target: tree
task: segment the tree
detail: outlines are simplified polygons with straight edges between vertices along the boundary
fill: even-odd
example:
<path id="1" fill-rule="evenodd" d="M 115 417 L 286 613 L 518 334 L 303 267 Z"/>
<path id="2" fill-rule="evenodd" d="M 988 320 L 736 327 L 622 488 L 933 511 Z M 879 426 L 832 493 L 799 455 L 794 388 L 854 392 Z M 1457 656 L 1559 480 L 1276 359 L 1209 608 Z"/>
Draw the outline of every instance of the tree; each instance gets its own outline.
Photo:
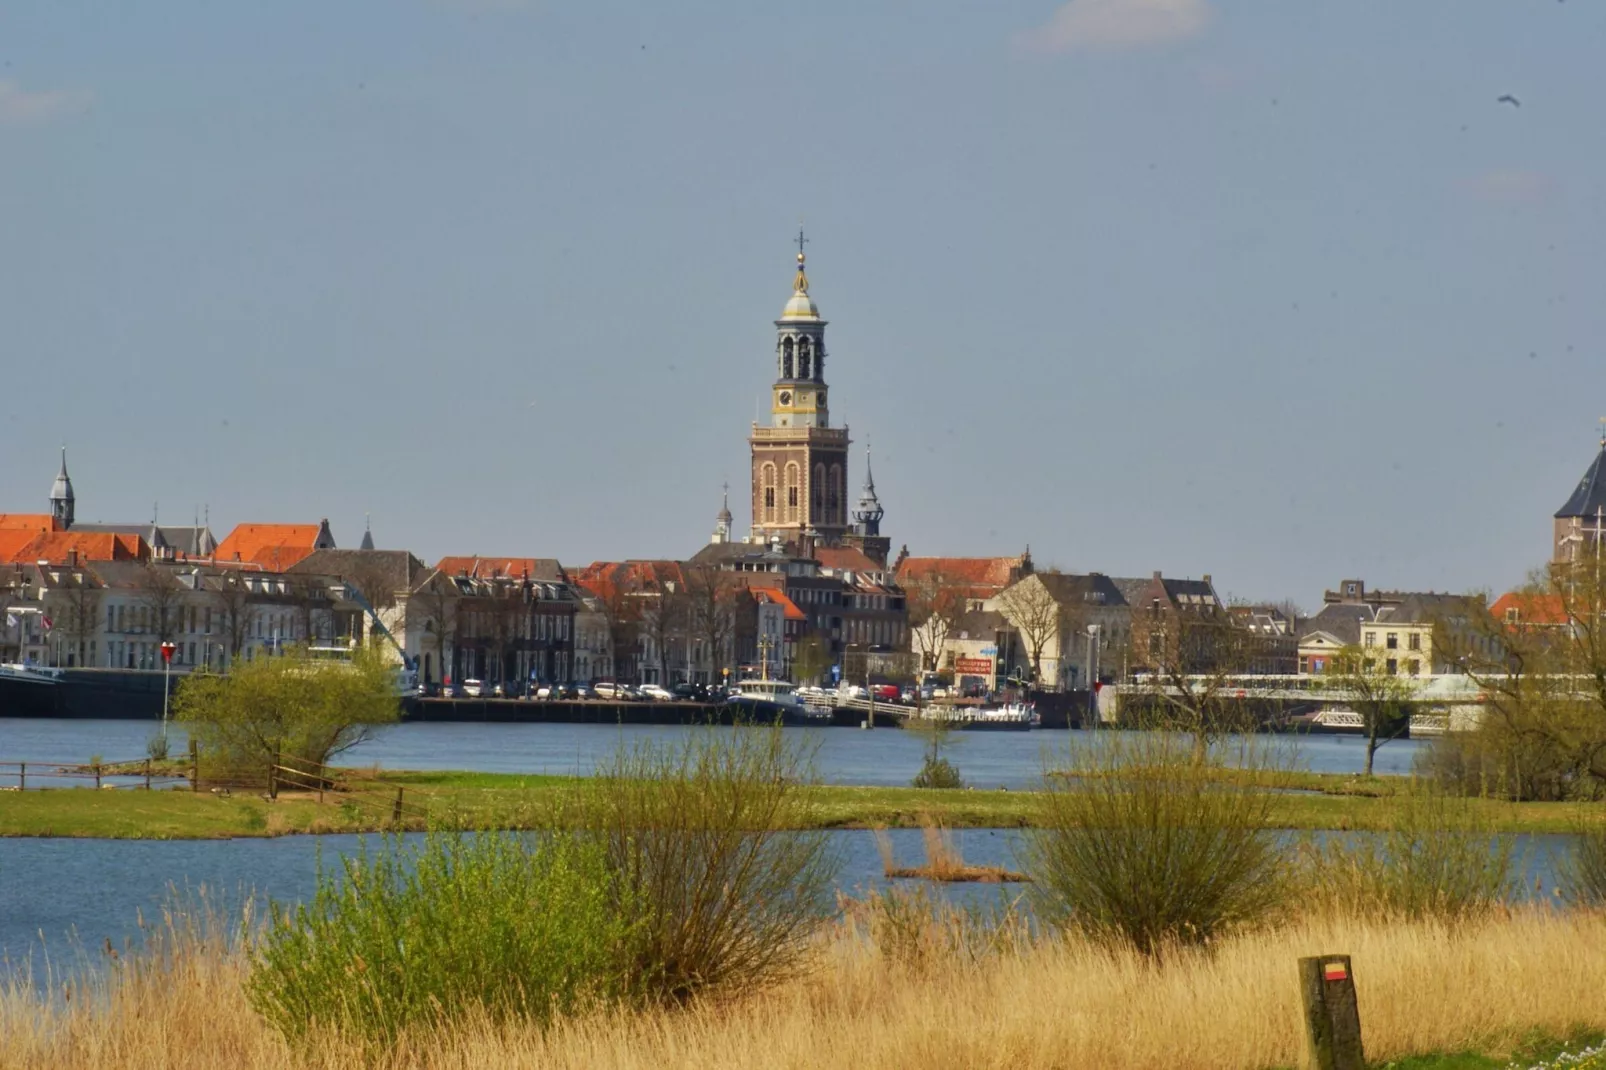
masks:
<path id="1" fill-rule="evenodd" d="M 709 681 L 715 681 L 736 630 L 736 604 L 739 588 L 716 569 L 701 566 L 687 573 L 687 627 L 701 649 L 700 660 L 706 660 L 709 668 Z"/>
<path id="2" fill-rule="evenodd" d="M 668 684 L 668 652 L 675 640 L 685 635 L 689 608 L 687 591 L 674 580 L 663 581 L 656 592 L 641 596 L 648 604 L 641 607 L 639 619 L 639 631 L 645 647 L 650 647 L 657 670 L 657 684 Z"/>
<path id="3" fill-rule="evenodd" d="M 440 677 L 443 682 L 455 674 L 455 645 L 459 630 L 461 595 L 454 582 L 448 577 L 435 573 L 411 595 L 409 602 L 417 605 L 424 615 L 423 628 L 435 647 Z"/>
<path id="4" fill-rule="evenodd" d="M 832 657 L 829 645 L 823 637 L 817 633 L 810 633 L 797 644 L 794 666 L 794 675 L 799 683 L 812 682 L 818 680 L 832 666 Z"/>
<path id="5" fill-rule="evenodd" d="M 624 590 L 619 581 L 607 585 L 599 604 L 607 631 L 609 654 L 616 680 L 631 683 L 639 673 L 640 652 L 643 609 L 640 597 Z"/>
<path id="6" fill-rule="evenodd" d="M 1367 747 L 1363 776 L 1373 776 L 1374 755 L 1380 747 L 1404 734 L 1409 727 L 1413 693 L 1409 677 L 1388 673 L 1373 654 L 1356 645 L 1341 648 L 1334 656 L 1322 677 L 1334 688 L 1348 693 L 1348 703 L 1361 719 L 1367 736 Z"/>
<path id="7" fill-rule="evenodd" d="M 1151 653 L 1159 647 L 1158 662 L 1143 677 L 1154 727 L 1184 732 L 1192 735 L 1194 763 L 1205 763 L 1211 744 L 1227 734 L 1249 730 L 1255 723 L 1244 699 L 1237 696 L 1231 677 L 1243 672 L 1253 654 L 1254 640 L 1248 631 L 1234 623 L 1229 613 L 1217 605 L 1172 613 L 1160 631 L 1150 627 Z"/>
<path id="8" fill-rule="evenodd" d="M 940 572 L 933 572 L 921 576 L 905 587 L 906 603 L 912 649 L 921 656 L 921 668 L 926 670 L 938 669 L 947 641 L 956 629 L 967 608 L 966 589 Z"/>
<path id="9" fill-rule="evenodd" d="M 1034 682 L 1041 683 L 1041 663 L 1044 652 L 1051 640 L 1057 641 L 1064 629 L 1064 614 L 1060 602 L 1048 588 L 1041 574 L 1034 574 L 1005 589 L 997 597 L 998 608 L 1015 628 L 1030 659 Z"/>
<path id="10" fill-rule="evenodd" d="M 221 620 L 220 624 L 230 660 L 237 659 L 244 647 L 254 612 L 255 595 L 246 579 L 236 570 L 229 570 L 218 575 L 213 594 L 219 606 Z"/>
<path id="11" fill-rule="evenodd" d="M 172 568 L 155 562 L 145 564 L 139 583 L 139 602 L 148 612 L 151 629 L 159 643 L 171 642 L 180 630 L 184 605 L 189 589 Z"/>
<path id="12" fill-rule="evenodd" d="M 358 648 L 349 662 L 312 659 L 303 648 L 293 648 L 286 656 L 234 662 L 227 674 L 193 674 L 183 679 L 174 702 L 175 717 L 185 724 L 214 769 L 271 781 L 270 768 L 290 761 L 322 769 L 331 758 L 371 738 L 376 727 L 397 721 L 399 707 L 391 667 L 378 650 Z"/>
<path id="13" fill-rule="evenodd" d="M 287 600 L 291 608 L 294 633 L 291 637 L 302 643 L 311 644 L 317 637 L 316 617 L 319 610 L 329 609 L 330 603 L 328 591 L 321 577 L 296 574 L 286 577 Z"/>
<path id="14" fill-rule="evenodd" d="M 1433 641 L 1434 661 L 1456 665 L 1466 673 L 1479 698 L 1484 721 L 1475 735 L 1495 738 L 1499 745 L 1493 756 L 1499 791 L 1517 797 L 1573 795 L 1595 796 L 1606 783 L 1606 577 L 1602 573 L 1606 560 L 1589 549 L 1576 561 L 1548 565 L 1511 596 L 1505 613 L 1497 618 L 1475 598 L 1476 610 L 1436 620 Z"/>
<path id="15" fill-rule="evenodd" d="M 98 633 L 101 621 L 103 592 L 94 578 L 86 569 L 62 575 L 65 582 L 51 591 L 52 615 L 56 629 L 76 650 L 76 665 L 83 666 L 87 664 L 86 649 L 89 640 Z"/>

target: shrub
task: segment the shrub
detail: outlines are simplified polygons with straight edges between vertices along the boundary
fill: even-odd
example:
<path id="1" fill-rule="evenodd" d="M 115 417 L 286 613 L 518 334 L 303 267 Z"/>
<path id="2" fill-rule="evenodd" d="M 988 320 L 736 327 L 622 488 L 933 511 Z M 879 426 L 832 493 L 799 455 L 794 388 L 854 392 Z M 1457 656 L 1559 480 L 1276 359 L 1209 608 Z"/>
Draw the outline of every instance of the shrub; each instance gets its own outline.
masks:
<path id="1" fill-rule="evenodd" d="M 811 753 L 788 741 L 780 727 L 700 728 L 676 743 L 649 743 L 621 752 L 575 793 L 573 823 L 597 838 L 624 897 L 639 912 L 640 930 L 630 974 L 649 999 L 680 1002 L 705 991 L 759 988 L 794 973 L 817 932 L 834 914 L 833 884 L 840 863 L 824 832 L 808 830 L 812 805 L 806 791 Z"/>
<path id="2" fill-rule="evenodd" d="M 1002 898 L 992 909 L 971 903 L 958 905 L 930 892 L 924 884 L 909 889 L 893 888 L 873 892 L 863 899 L 841 898 L 840 907 L 847 931 L 870 944 L 883 960 L 901 969 L 917 973 L 960 966 L 972 968 L 1000 955 L 1015 954 L 1030 947 L 1032 940 L 1031 924 L 1018 908 L 1017 898 Z"/>
<path id="3" fill-rule="evenodd" d="M 349 663 L 317 660 L 298 650 L 279 656 L 236 660 L 226 675 L 195 673 L 184 678 L 173 701 L 176 719 L 185 723 L 200 749 L 208 777 L 255 782 L 269 781 L 268 769 L 282 763 L 321 767 L 332 757 L 371 737 L 373 726 L 396 721 L 399 709 L 391 666 L 377 650 L 357 649 Z"/>
<path id="4" fill-rule="evenodd" d="M 1580 820 L 1577 824 L 1567 854 L 1558 866 L 1558 884 L 1568 899 L 1579 905 L 1598 908 L 1606 905 L 1606 830 L 1599 823 Z"/>
<path id="5" fill-rule="evenodd" d="M 1561 746 L 1537 734 L 1523 732 L 1497 718 L 1490 717 L 1477 730 L 1450 732 L 1433 740 L 1430 746 L 1419 752 L 1414 763 L 1417 774 L 1433 781 L 1440 791 L 1468 797 L 1495 798 L 1517 801 L 1559 801 L 1571 798 L 1597 798 L 1600 784 L 1587 775 L 1587 769 Z"/>
<path id="6" fill-rule="evenodd" d="M 1464 801 L 1430 789 L 1401 796 L 1387 830 L 1377 834 L 1327 835 L 1323 840 L 1307 840 L 1298 851 L 1302 902 L 1308 909 L 1416 920 L 1427 918 L 1452 922 L 1480 916 L 1504 904 L 1512 893 L 1513 837 L 1498 833 Z"/>
<path id="7" fill-rule="evenodd" d="M 960 773 L 956 766 L 945 758 L 934 756 L 928 753 L 923 760 L 922 768 L 912 780 L 912 786 L 918 788 L 953 789 L 962 789 L 965 785 Z"/>
<path id="8" fill-rule="evenodd" d="M 1108 737 L 1076 753 L 1069 768 L 1048 777 L 1038 800 L 1037 826 L 1026 833 L 1025 862 L 1035 883 L 1032 892 L 1040 919 L 1050 926 L 1076 929 L 1096 939 L 1127 945 L 1149 958 L 1159 958 L 1171 946 L 1202 945 L 1266 917 L 1283 899 L 1286 862 L 1268 827 L 1272 795 L 1219 776 L 1219 754 L 1198 751 L 1187 737 L 1151 730 L 1126 737 Z M 1257 752 L 1247 752 L 1247 765 L 1266 764 Z"/>
<path id="9" fill-rule="evenodd" d="M 632 904 L 610 877 L 602 853 L 583 839 L 562 835 L 534 839 L 501 833 L 457 834 L 433 832 L 417 850 L 392 839 L 380 850 L 347 857 L 339 874 L 321 870 L 313 900 L 289 911 L 275 904 L 254 955 L 246 990 L 252 1006 L 292 1041 L 304 1041 L 326 1030 L 368 1043 L 389 1044 L 410 1027 L 438 1025 L 473 1011 L 497 1020 L 547 1017 L 628 995 L 623 969 L 632 936 Z"/>

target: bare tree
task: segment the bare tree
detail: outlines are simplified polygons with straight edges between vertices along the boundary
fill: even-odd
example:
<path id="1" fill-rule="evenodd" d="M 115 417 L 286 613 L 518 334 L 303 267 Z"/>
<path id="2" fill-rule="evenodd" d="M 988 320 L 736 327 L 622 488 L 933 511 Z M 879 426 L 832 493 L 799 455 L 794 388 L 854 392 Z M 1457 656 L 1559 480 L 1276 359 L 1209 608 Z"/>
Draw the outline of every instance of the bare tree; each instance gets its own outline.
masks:
<path id="1" fill-rule="evenodd" d="M 966 589 L 938 571 L 920 576 L 905 588 L 910 639 L 913 651 L 921 656 L 921 669 L 932 670 L 938 668 L 946 644 L 955 631 L 967 608 Z"/>
<path id="2" fill-rule="evenodd" d="M 1340 648 L 1322 676 L 1331 686 L 1348 693 L 1348 704 L 1361 719 L 1367 736 L 1367 747 L 1363 775 L 1372 777 L 1376 750 L 1403 735 L 1409 727 L 1413 693 L 1411 678 L 1388 672 L 1372 652 L 1356 645 Z"/>
<path id="3" fill-rule="evenodd" d="M 232 569 L 217 574 L 213 594 L 220 611 L 222 633 L 230 660 L 237 658 L 244 648 L 255 607 L 256 597 L 245 577 L 237 570 Z"/>
<path id="4" fill-rule="evenodd" d="M 794 662 L 794 675 L 800 683 L 817 681 L 832 665 L 832 657 L 829 645 L 823 637 L 817 633 L 811 633 L 803 638 L 797 645 L 796 656 Z"/>
<path id="5" fill-rule="evenodd" d="M 1154 727 L 1188 732 L 1194 739 L 1194 762 L 1203 764 L 1210 746 L 1224 735 L 1253 728 L 1253 719 L 1243 698 L 1238 695 L 1231 677 L 1242 672 L 1255 654 L 1255 638 L 1222 608 L 1212 605 L 1193 611 L 1179 611 L 1166 616 L 1163 622 L 1147 621 L 1151 655 L 1158 651 L 1157 662 L 1144 677 Z"/>
<path id="6" fill-rule="evenodd" d="M 291 609 L 294 631 L 299 633 L 299 641 L 310 645 L 317 636 L 317 617 L 320 610 L 328 610 L 331 606 L 331 601 L 324 577 L 308 575 L 293 574 L 286 577 L 286 599 Z"/>
<path id="7" fill-rule="evenodd" d="M 449 578 L 436 573 L 411 594 L 409 601 L 419 607 L 424 616 L 423 627 L 435 646 L 440 677 L 443 682 L 455 673 L 455 645 L 459 634 L 461 596 L 456 586 Z"/>
<path id="8" fill-rule="evenodd" d="M 98 581 L 88 570 L 79 569 L 63 574 L 63 582 L 51 592 L 52 614 L 56 629 L 76 650 L 76 665 L 87 665 L 86 650 L 89 640 L 99 631 L 103 601 L 103 591 Z"/>
<path id="9" fill-rule="evenodd" d="M 156 562 L 150 562 L 145 565 L 139 581 L 138 594 L 139 602 L 148 612 L 151 629 L 160 645 L 171 642 L 180 631 L 183 611 L 189 589 L 173 568 Z"/>
<path id="10" fill-rule="evenodd" d="M 1017 631 L 1031 663 L 1034 682 L 1041 683 L 1041 663 L 1044 652 L 1050 642 L 1058 639 L 1063 630 L 1062 606 L 1040 577 L 1047 574 L 1034 574 L 1005 589 L 997 597 L 997 606 Z"/>
<path id="11" fill-rule="evenodd" d="M 639 596 L 626 591 L 617 582 L 608 585 L 599 603 L 608 633 L 609 654 L 616 680 L 633 683 L 639 672 L 643 602 Z"/>
<path id="12" fill-rule="evenodd" d="M 736 605 L 741 589 L 728 575 L 714 568 L 700 567 L 687 574 L 688 627 L 701 649 L 701 657 L 707 660 L 711 682 L 716 678 L 732 642 L 736 627 Z"/>
<path id="13" fill-rule="evenodd" d="M 643 605 L 640 614 L 640 634 L 646 647 L 650 645 L 658 671 L 658 684 L 668 684 L 668 654 L 673 642 L 685 637 L 689 610 L 688 593 L 682 585 L 672 579 L 663 583 L 656 592 L 641 596 L 650 604 Z"/>

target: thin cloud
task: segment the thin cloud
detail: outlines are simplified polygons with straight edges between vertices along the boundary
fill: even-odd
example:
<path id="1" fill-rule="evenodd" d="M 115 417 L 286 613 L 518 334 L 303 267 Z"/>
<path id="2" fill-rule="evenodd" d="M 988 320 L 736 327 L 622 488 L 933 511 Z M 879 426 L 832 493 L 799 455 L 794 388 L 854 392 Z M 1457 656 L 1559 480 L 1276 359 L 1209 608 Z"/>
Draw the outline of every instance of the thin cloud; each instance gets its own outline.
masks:
<path id="1" fill-rule="evenodd" d="M 1558 185 L 1554 177 L 1538 171 L 1517 169 L 1491 170 L 1463 181 L 1463 189 L 1477 200 L 1505 203 L 1536 203 L 1550 199 L 1557 191 Z"/>
<path id="2" fill-rule="evenodd" d="M 85 90 L 50 90 L 28 91 L 12 81 L 0 81 L 0 125 L 18 126 L 43 124 L 86 109 L 92 101 L 92 94 Z"/>
<path id="3" fill-rule="evenodd" d="M 1078 49 L 1115 49 L 1139 47 L 1184 39 L 1202 32 L 1213 16 L 1207 0 L 1070 0 L 1056 10 L 1047 23 L 1019 36 L 1018 42 L 1027 48 L 1048 52 L 1063 52 Z"/>

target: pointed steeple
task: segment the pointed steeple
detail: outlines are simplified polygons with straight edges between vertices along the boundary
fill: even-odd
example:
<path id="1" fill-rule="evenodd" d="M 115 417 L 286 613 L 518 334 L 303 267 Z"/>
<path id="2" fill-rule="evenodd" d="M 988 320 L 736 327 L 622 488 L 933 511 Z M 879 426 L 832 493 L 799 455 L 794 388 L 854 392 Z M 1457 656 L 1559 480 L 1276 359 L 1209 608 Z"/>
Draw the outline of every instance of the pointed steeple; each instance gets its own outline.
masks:
<path id="1" fill-rule="evenodd" d="M 727 481 L 722 487 L 722 507 L 716 516 L 716 524 L 711 541 L 715 544 L 722 544 L 731 542 L 733 518 L 728 506 L 728 493 L 729 485 Z"/>
<path id="2" fill-rule="evenodd" d="M 359 547 L 360 550 L 375 550 L 375 544 L 371 532 L 371 520 L 369 514 L 365 513 L 365 531 Z"/>
<path id="3" fill-rule="evenodd" d="M 53 484 L 50 497 L 52 515 L 62 529 L 69 529 L 74 521 L 75 505 L 75 495 L 68 472 L 65 445 L 61 449 L 61 462 L 58 474 Z"/>
<path id="4" fill-rule="evenodd" d="M 871 463 L 871 448 L 868 439 L 866 445 L 866 476 L 864 488 L 852 515 L 862 535 L 869 536 L 879 536 L 879 525 L 885 514 L 876 494 Z"/>

